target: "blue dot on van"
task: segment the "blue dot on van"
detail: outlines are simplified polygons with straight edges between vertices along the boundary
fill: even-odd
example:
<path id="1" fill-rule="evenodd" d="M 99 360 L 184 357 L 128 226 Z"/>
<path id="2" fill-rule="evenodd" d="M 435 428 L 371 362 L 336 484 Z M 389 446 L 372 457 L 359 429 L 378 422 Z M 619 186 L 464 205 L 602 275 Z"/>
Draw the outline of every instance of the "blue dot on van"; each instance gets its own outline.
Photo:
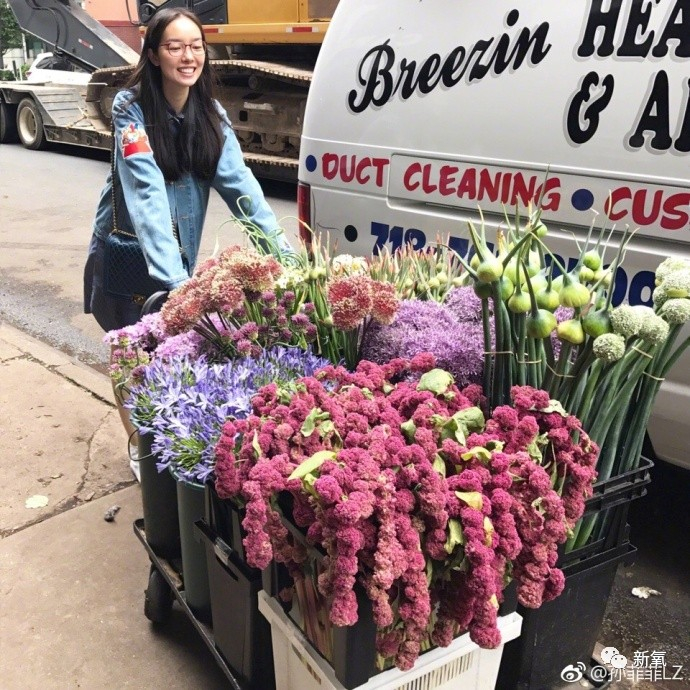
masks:
<path id="1" fill-rule="evenodd" d="M 572 195 L 571 202 L 576 210 L 584 211 L 589 209 L 593 206 L 594 200 L 594 196 L 590 190 L 584 188 L 576 190 Z"/>
<path id="2" fill-rule="evenodd" d="M 305 160 L 305 164 L 306 168 L 309 172 L 314 172 L 317 166 L 317 162 L 316 157 L 312 155 L 308 155 Z"/>

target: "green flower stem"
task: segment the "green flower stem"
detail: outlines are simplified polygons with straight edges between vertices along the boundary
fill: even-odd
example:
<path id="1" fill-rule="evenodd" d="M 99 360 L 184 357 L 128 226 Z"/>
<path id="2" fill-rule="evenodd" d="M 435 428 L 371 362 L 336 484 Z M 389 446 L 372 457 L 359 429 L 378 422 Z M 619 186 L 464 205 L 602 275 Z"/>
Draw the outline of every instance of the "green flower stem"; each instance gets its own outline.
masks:
<path id="1" fill-rule="evenodd" d="M 642 348 L 637 346 L 639 351 L 630 350 L 615 365 L 616 374 L 612 382 L 607 386 L 605 395 L 601 396 L 602 400 L 599 406 L 601 413 L 592 418 L 589 434 L 591 438 L 601 445 L 612 422 L 620 406 L 627 407 L 628 400 L 644 370 L 649 366 L 651 360 L 644 355 L 640 355 L 640 351 L 645 352 Z M 621 384 L 621 377 L 625 373 L 625 379 Z"/>
<path id="2" fill-rule="evenodd" d="M 525 314 L 516 314 L 514 319 L 517 338 L 515 360 L 515 364 L 517 371 L 517 385 L 524 386 L 527 382 L 527 376 L 526 372 L 527 366 L 524 360 L 529 359 L 526 349 L 526 326 L 525 328 L 526 319 Z"/>
<path id="3" fill-rule="evenodd" d="M 549 388 L 548 390 L 552 398 L 556 398 L 556 392 L 560 384 L 559 379 L 563 379 L 567 376 L 568 364 L 572 348 L 572 344 L 567 341 L 562 341 L 559 357 L 555 372 L 551 378 Z"/>
<path id="4" fill-rule="evenodd" d="M 537 364 L 538 358 L 537 352 L 538 346 L 534 338 L 529 338 L 527 341 L 527 355 L 529 362 L 527 366 L 527 383 L 534 388 L 539 388 L 540 372 L 538 362 Z"/>
<path id="5" fill-rule="evenodd" d="M 542 341 L 543 345 L 544 358 L 543 369 L 543 375 L 540 388 L 544 390 L 550 390 L 551 383 L 553 379 L 553 374 L 556 366 L 551 337 L 550 336 Z"/>
<path id="6" fill-rule="evenodd" d="M 592 365 L 589 374 L 587 375 L 585 387 L 581 397 L 578 399 L 568 400 L 567 403 L 563 403 L 568 411 L 579 418 L 584 420 L 592 404 L 592 400 L 599 380 L 602 372 L 605 366 L 602 360 L 597 360 Z"/>
<path id="7" fill-rule="evenodd" d="M 484 352 L 483 391 L 490 391 L 493 379 L 493 357 L 491 353 L 494 349 L 494 344 L 491 339 L 490 320 L 491 316 L 490 311 L 489 299 L 481 299 L 482 309 L 482 322 L 483 330 Z"/>
<path id="8" fill-rule="evenodd" d="M 690 338 L 680 344 L 676 350 L 669 354 L 682 326 L 673 326 L 661 351 L 654 359 L 652 369 L 649 376 L 643 375 L 640 396 L 635 407 L 635 411 L 630 428 L 634 438 L 629 445 L 621 466 L 621 471 L 626 471 L 636 468 L 639 464 L 644 442 L 644 436 L 657 394 L 665 377 L 680 356 L 690 345 Z"/>
<path id="9" fill-rule="evenodd" d="M 587 371 L 596 358 L 593 354 L 593 339 L 588 337 L 585 345 L 580 348 L 578 355 L 569 372 L 569 377 L 562 381 L 555 397 L 563 403 L 573 394 L 573 381 L 578 385 L 582 379 L 582 373 Z"/>

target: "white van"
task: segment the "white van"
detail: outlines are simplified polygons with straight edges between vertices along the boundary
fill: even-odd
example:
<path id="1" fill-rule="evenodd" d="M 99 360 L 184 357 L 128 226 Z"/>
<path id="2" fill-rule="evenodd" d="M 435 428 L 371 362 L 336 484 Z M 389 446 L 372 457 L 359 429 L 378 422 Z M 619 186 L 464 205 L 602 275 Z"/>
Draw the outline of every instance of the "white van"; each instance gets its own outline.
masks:
<path id="1" fill-rule="evenodd" d="M 452 245 L 463 253 L 467 246 L 467 219 L 477 220 L 479 206 L 489 222 L 499 223 L 505 206 L 524 208 L 542 194 L 543 218 L 550 230 L 549 246 L 567 258 L 575 256 L 574 235 L 583 236 L 596 216 L 595 227 L 639 228 L 616 283 L 614 302 L 651 303 L 655 268 L 669 255 L 690 255 L 690 14 L 681 0 L 565 0 L 486 0 L 477 3 L 466 0 L 340 0 L 318 59 L 306 107 L 299 166 L 301 219 L 317 232 L 328 232 L 338 251 L 368 255 L 384 246 L 394 248 L 411 241 L 418 248 L 450 233 Z M 690 355 L 683 356 L 660 391 L 649 430 L 658 457 L 690 468 L 688 444 L 690 425 Z"/>

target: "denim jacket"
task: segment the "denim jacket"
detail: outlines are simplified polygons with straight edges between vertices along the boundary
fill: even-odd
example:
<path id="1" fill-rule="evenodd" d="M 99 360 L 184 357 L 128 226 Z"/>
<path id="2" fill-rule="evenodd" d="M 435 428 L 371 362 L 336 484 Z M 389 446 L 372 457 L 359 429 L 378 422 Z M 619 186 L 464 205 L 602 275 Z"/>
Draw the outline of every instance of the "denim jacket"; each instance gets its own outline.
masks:
<path id="1" fill-rule="evenodd" d="M 172 289 L 180 285 L 188 278 L 187 265 L 191 274 L 197 258 L 211 186 L 219 192 L 233 215 L 242 218 L 242 208 L 248 219 L 270 236 L 274 236 L 279 227 L 276 217 L 265 200 L 259 184 L 245 163 L 226 111 L 216 102 L 220 114 L 224 142 L 214 180 L 202 180 L 187 172 L 175 181 L 166 181 L 154 158 L 146 136 L 143 113 L 132 92 L 124 90 L 116 94 L 112 109 L 115 143 L 115 162 L 119 183 L 115 185 L 118 229 L 136 233 L 146 257 L 150 275 Z M 104 240 L 112 228 L 112 180 L 109 174 L 99 202 L 94 223 L 94 234 Z M 172 218 L 176 220 L 182 252 L 173 233 Z M 281 237 L 280 245 L 290 246 Z"/>

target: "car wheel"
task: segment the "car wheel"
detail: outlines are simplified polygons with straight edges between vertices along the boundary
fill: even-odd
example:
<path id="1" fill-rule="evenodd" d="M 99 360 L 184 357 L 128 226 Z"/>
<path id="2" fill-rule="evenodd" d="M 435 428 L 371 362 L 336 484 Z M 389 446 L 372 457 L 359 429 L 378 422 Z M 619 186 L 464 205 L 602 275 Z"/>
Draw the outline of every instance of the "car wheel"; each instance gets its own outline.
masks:
<path id="1" fill-rule="evenodd" d="M 19 104 L 16 117 L 18 135 L 21 142 L 26 148 L 33 150 L 40 150 L 45 148 L 47 144 L 42 117 L 40 112 L 35 102 L 30 98 L 25 98 Z"/>
<path id="2" fill-rule="evenodd" d="M 18 141 L 16 122 L 16 108 L 4 102 L 0 101 L 0 143 L 13 143 Z"/>

